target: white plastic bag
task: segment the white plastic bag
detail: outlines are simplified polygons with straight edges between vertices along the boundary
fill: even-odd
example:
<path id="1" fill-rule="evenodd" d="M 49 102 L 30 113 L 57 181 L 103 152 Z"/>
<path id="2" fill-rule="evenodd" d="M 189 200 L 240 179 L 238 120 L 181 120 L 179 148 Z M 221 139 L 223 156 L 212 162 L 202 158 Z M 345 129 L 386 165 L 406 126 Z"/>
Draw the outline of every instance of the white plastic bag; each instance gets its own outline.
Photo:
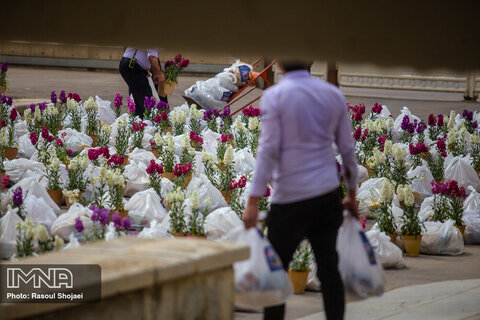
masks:
<path id="1" fill-rule="evenodd" d="M 4 164 L 4 169 L 7 175 L 9 175 L 11 181 L 15 183 L 19 181 L 28 177 L 34 177 L 37 181 L 41 180 L 45 173 L 45 166 L 41 163 L 36 161 L 25 159 L 16 159 L 12 160 L 6 160 Z"/>
<path id="2" fill-rule="evenodd" d="M 421 194 L 424 198 L 432 195 L 432 187 L 430 183 L 433 179 L 433 177 L 427 165 L 423 165 L 414 169 L 410 169 L 407 174 L 408 179 L 416 178 L 411 185 L 411 189 Z"/>
<path id="3" fill-rule="evenodd" d="M 403 133 L 403 129 L 401 129 L 401 126 L 404 116 L 408 116 L 410 122 L 414 122 L 415 119 L 419 122 L 421 121 L 420 118 L 412 114 L 408 107 L 404 106 L 401 111 L 401 114 L 395 119 L 394 124 L 392 131 L 394 140 L 397 141 L 399 140 Z"/>
<path id="4" fill-rule="evenodd" d="M 217 240 L 223 240 L 227 237 L 228 233 L 237 227 L 243 226 L 243 223 L 235 212 L 229 207 L 225 207 L 216 210 L 212 212 L 206 217 L 204 226 L 208 239 Z"/>
<path id="5" fill-rule="evenodd" d="M 111 124 L 115 121 L 116 117 L 114 110 L 111 107 L 111 102 L 107 100 L 103 100 L 98 96 L 96 94 L 95 98 L 98 105 L 98 116 L 99 120 L 106 123 L 110 125 Z"/>
<path id="6" fill-rule="evenodd" d="M 53 201 L 47 192 L 45 188 L 46 182 L 46 178 L 39 182 L 35 177 L 29 177 L 21 180 L 11 188 L 9 189 L 8 194 L 9 198 L 13 198 L 13 191 L 20 187 L 22 188 L 23 196 L 24 201 L 28 197 L 32 195 L 36 196 L 38 198 L 42 198 L 45 202 L 57 215 L 60 214 L 60 209 L 58 205 Z"/>
<path id="7" fill-rule="evenodd" d="M 5 259 L 9 259 L 12 255 L 16 253 L 17 249 L 16 239 L 17 235 L 17 223 L 24 221 L 17 215 L 18 209 L 12 209 L 10 206 L 9 209 L 5 215 L 0 219 L 0 258 Z"/>
<path id="8" fill-rule="evenodd" d="M 27 196 L 24 202 L 25 204 L 25 210 L 27 214 L 27 217 L 33 221 L 35 225 L 44 225 L 50 231 L 52 224 L 56 221 L 57 217 L 52 208 L 48 206 L 48 205 L 43 198 L 39 198 L 32 194 Z"/>
<path id="9" fill-rule="evenodd" d="M 370 214 L 370 210 L 369 206 L 373 205 L 377 200 L 380 196 L 380 190 L 384 179 L 387 179 L 383 177 L 381 178 L 373 178 L 369 179 L 362 184 L 358 190 L 356 197 L 359 202 L 359 209 L 360 213 L 368 217 Z"/>
<path id="10" fill-rule="evenodd" d="M 23 134 L 19 139 L 18 156 L 20 157 L 24 157 L 30 159 L 37 150 L 35 148 L 32 144 L 30 139 L 29 134 Z"/>
<path id="11" fill-rule="evenodd" d="M 157 194 L 154 189 L 151 188 L 144 191 L 139 192 L 133 195 L 125 205 L 125 209 L 129 211 L 129 217 L 131 220 L 133 225 L 138 225 L 145 226 L 149 224 L 154 219 L 160 222 L 164 219 L 167 214 L 167 210 L 163 206 L 160 198 Z"/>
<path id="12" fill-rule="evenodd" d="M 473 187 L 469 186 L 466 191 L 470 193 L 468 197 L 465 200 L 463 205 L 464 211 L 471 210 L 479 210 L 480 208 L 480 193 L 476 192 L 476 191 Z"/>
<path id="13" fill-rule="evenodd" d="M 344 212 L 344 220 L 338 234 L 337 243 L 337 251 L 339 255 L 339 270 L 343 280 L 346 289 L 359 296 L 365 298 L 371 295 L 382 295 L 383 291 L 383 270 L 375 251 L 369 242 L 358 221 L 352 216 L 348 212 Z"/>
<path id="14" fill-rule="evenodd" d="M 321 291 L 321 284 L 319 278 L 318 280 L 317 271 L 317 265 L 315 259 L 311 259 L 309 263 L 309 268 L 310 270 L 308 274 L 306 286 L 306 289 L 312 291 Z"/>
<path id="15" fill-rule="evenodd" d="M 236 85 L 239 87 L 243 86 L 251 79 L 252 75 L 252 69 L 253 71 L 252 65 L 244 63 L 237 59 L 235 63 L 231 66 L 228 68 L 224 69 L 224 72 L 231 72 L 236 76 L 237 80 Z"/>
<path id="16" fill-rule="evenodd" d="M 69 241 L 63 248 L 63 250 L 67 250 L 79 247 L 81 246 L 78 240 L 75 236 L 73 232 L 72 232 L 69 237 Z"/>
<path id="17" fill-rule="evenodd" d="M 206 92 L 201 90 L 198 86 L 198 80 L 197 83 L 188 88 L 184 91 L 184 95 L 194 100 L 198 105 L 203 107 L 206 109 L 215 109 L 213 108 L 221 109 L 228 105 L 226 101 L 217 100 L 210 94 Z"/>
<path id="18" fill-rule="evenodd" d="M 233 231 L 230 238 L 237 242 L 249 245 L 250 249 L 250 255 L 249 259 L 238 262 L 234 264 L 235 281 L 235 305 L 241 308 L 256 308 L 267 307 L 277 305 L 284 303 L 293 292 L 292 286 L 287 274 L 283 268 L 282 263 L 269 242 L 262 234 L 260 230 L 252 228 L 246 230 L 241 226 Z"/>
<path id="19" fill-rule="evenodd" d="M 434 196 L 429 197 L 425 198 L 421 205 L 418 215 L 419 219 L 423 222 L 428 220 L 432 215 L 433 217 L 434 212 L 433 208 Z"/>
<path id="20" fill-rule="evenodd" d="M 480 244 L 480 206 L 475 209 L 471 209 L 464 211 L 463 218 L 466 227 L 464 235 L 465 243 L 470 244 Z"/>
<path id="21" fill-rule="evenodd" d="M 253 172 L 253 171 L 255 167 L 256 160 L 251 153 L 248 148 L 245 148 L 234 153 L 234 165 L 235 171 L 237 175 L 244 175 L 246 176 Z"/>
<path id="22" fill-rule="evenodd" d="M 169 233 L 167 228 L 164 227 L 155 219 L 150 222 L 150 226 L 143 229 L 138 235 L 139 238 L 146 238 L 150 239 L 163 238 L 173 238 L 173 236 Z"/>
<path id="23" fill-rule="evenodd" d="M 443 223 L 439 222 L 428 221 L 424 223 L 427 232 L 422 233 L 422 237 L 420 249 L 420 252 L 424 254 L 453 255 L 459 255 L 464 253 L 464 240 L 459 230 L 454 225 L 454 220 L 448 220 Z"/>
<path id="24" fill-rule="evenodd" d="M 227 204 L 223 196 L 219 190 L 213 185 L 206 175 L 202 174 L 198 177 L 193 177 L 187 187 L 187 193 L 189 196 L 194 189 L 197 193 L 202 210 L 204 209 L 204 201 L 208 198 L 210 198 L 211 204 L 207 212 L 211 212 L 219 208 L 227 207 Z"/>
<path id="25" fill-rule="evenodd" d="M 78 216 L 80 218 L 86 231 L 90 231 L 93 226 L 93 223 L 90 218 L 92 214 L 92 212 L 89 208 L 85 207 L 78 203 L 74 203 L 67 212 L 59 216 L 57 220 L 53 224 L 51 228 L 51 235 L 53 236 L 57 235 L 61 237 L 65 240 L 69 239 L 69 235 L 75 230 L 75 220 Z"/>
<path id="26" fill-rule="evenodd" d="M 67 128 L 62 132 L 65 133 L 64 142 L 65 144 L 67 149 L 71 149 L 72 150 L 72 154 L 75 155 L 82 151 L 85 147 L 89 147 L 92 145 L 93 141 L 91 137 L 82 132 L 79 132 L 71 128 Z"/>
<path id="27" fill-rule="evenodd" d="M 383 267 L 385 268 L 404 267 L 405 263 L 402 254 L 402 250 L 390 241 L 390 237 L 383 232 L 377 229 L 366 232 L 366 235 L 371 244 L 374 248 Z"/>
<path id="28" fill-rule="evenodd" d="M 471 186 L 478 191 L 480 190 L 480 180 L 475 170 L 470 163 L 469 159 L 465 157 L 454 157 L 448 164 L 445 168 L 445 180 L 456 180 L 460 186 L 467 188 Z M 469 188 L 465 191 L 470 192 Z"/>
<path id="29" fill-rule="evenodd" d="M 369 179 L 369 176 L 368 171 L 365 167 L 361 165 L 357 165 L 358 173 L 358 184 L 360 185 L 365 182 L 365 181 Z"/>
<path id="30" fill-rule="evenodd" d="M 227 89 L 231 92 L 237 92 L 239 89 L 237 85 L 236 86 L 237 81 L 237 77 L 233 73 L 229 72 L 223 72 L 218 74 L 214 77 L 217 79 L 220 86 Z"/>
<path id="31" fill-rule="evenodd" d="M 216 78 L 210 78 L 210 79 L 203 81 L 198 81 L 196 82 L 197 88 L 203 92 L 204 92 L 211 96 L 214 100 L 227 102 L 232 94 L 233 93 L 229 90 L 221 86 Z"/>
<path id="32" fill-rule="evenodd" d="M 124 174 L 127 179 L 127 185 L 124 194 L 127 196 L 133 196 L 135 193 L 146 190 L 148 188 L 149 180 L 148 175 L 146 172 L 147 166 L 141 162 L 131 162 L 129 165 L 125 166 L 125 172 Z"/>

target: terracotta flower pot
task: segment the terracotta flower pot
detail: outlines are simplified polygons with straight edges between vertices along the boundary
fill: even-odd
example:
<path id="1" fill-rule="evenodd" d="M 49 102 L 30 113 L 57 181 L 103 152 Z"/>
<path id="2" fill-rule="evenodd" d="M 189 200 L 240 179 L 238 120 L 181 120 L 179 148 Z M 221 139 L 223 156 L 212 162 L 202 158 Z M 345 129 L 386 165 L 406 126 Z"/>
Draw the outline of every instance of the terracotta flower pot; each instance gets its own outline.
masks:
<path id="1" fill-rule="evenodd" d="M 221 192 L 227 203 L 230 203 L 231 199 L 231 193 L 228 191 L 221 191 Z"/>
<path id="2" fill-rule="evenodd" d="M 420 252 L 420 247 L 422 236 L 422 235 L 415 236 L 403 235 L 402 236 L 405 249 L 405 250 L 408 256 L 418 256 Z"/>
<path id="3" fill-rule="evenodd" d="M 8 147 L 4 149 L 5 158 L 6 157 L 9 161 L 10 160 L 16 159 L 18 153 L 18 149 L 14 147 Z"/>
<path id="4" fill-rule="evenodd" d="M 168 179 L 172 182 L 174 181 L 174 173 L 172 172 L 163 172 L 162 175 L 163 178 L 167 178 Z"/>
<path id="5" fill-rule="evenodd" d="M 164 85 L 164 91 L 167 95 L 171 95 L 174 91 L 175 88 L 177 84 L 177 82 L 168 82 L 166 81 Z"/>
<path id="6" fill-rule="evenodd" d="M 397 236 L 397 234 L 395 233 L 389 233 L 387 234 L 390 238 L 391 242 L 395 244 Z"/>
<path id="7" fill-rule="evenodd" d="M 169 232 L 176 238 L 182 238 L 186 236 L 185 232 Z"/>
<path id="8" fill-rule="evenodd" d="M 118 211 L 120 215 L 121 218 L 125 218 L 128 217 L 129 211 L 127 210 L 112 210 L 114 209 L 110 210 L 110 219 L 116 211 Z"/>
<path id="9" fill-rule="evenodd" d="M 290 270 L 288 271 L 288 275 L 293 287 L 295 295 L 296 294 L 302 294 L 305 292 L 306 284 L 308 276 L 309 271 L 304 271 L 302 272 Z"/>
<path id="10" fill-rule="evenodd" d="M 47 192 L 53 201 L 59 206 L 63 205 L 62 204 L 63 196 L 62 190 L 47 190 Z"/>
<path id="11" fill-rule="evenodd" d="M 455 225 L 460 232 L 463 238 L 466 226 L 464 225 L 458 226 L 460 225 Z"/>
<path id="12" fill-rule="evenodd" d="M 92 139 L 93 140 L 92 144 L 92 148 L 93 147 L 95 148 L 97 145 L 98 135 L 89 135 Z"/>

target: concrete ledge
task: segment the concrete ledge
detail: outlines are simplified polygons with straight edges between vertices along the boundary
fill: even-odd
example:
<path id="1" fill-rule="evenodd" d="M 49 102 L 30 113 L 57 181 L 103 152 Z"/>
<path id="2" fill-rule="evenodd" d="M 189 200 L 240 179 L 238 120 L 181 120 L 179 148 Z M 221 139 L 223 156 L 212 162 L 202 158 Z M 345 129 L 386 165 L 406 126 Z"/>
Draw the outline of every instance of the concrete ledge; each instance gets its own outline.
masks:
<path id="1" fill-rule="evenodd" d="M 97 69 L 112 69 L 117 70 L 119 66 L 119 61 L 89 59 L 67 58 L 32 57 L 24 56 L 0 55 L 0 61 L 7 61 L 11 64 L 15 65 L 43 66 L 56 67 L 92 68 Z M 193 73 L 212 73 L 214 74 L 222 72 L 224 68 L 229 67 L 229 65 L 217 64 L 196 64 L 192 63 L 183 71 Z"/>
<path id="2" fill-rule="evenodd" d="M 102 271 L 102 302 L 95 304 L 0 304 L 0 313 L 7 319 L 30 317 L 39 318 L 57 318 L 82 317 L 99 319 L 132 317 L 138 319 L 174 319 L 193 318 L 228 319 L 233 317 L 233 263 L 248 258 L 249 250 L 247 246 L 234 243 L 192 239 L 164 239 L 156 240 L 132 238 L 121 238 L 109 242 L 103 241 L 93 243 L 74 249 L 23 259 L 5 264 L 99 264 Z"/>

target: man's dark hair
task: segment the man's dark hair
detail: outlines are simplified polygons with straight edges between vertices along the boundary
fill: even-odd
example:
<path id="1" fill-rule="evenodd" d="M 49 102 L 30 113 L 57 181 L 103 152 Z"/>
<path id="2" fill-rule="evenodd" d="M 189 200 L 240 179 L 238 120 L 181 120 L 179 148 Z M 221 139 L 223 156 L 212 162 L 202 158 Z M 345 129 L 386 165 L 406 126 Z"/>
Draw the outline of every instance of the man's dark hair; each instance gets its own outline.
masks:
<path id="1" fill-rule="evenodd" d="M 280 61 L 280 63 L 284 70 L 287 72 L 298 70 L 305 70 L 310 71 L 313 61 L 307 61 L 309 62 L 303 61 L 288 60 L 286 61 Z"/>

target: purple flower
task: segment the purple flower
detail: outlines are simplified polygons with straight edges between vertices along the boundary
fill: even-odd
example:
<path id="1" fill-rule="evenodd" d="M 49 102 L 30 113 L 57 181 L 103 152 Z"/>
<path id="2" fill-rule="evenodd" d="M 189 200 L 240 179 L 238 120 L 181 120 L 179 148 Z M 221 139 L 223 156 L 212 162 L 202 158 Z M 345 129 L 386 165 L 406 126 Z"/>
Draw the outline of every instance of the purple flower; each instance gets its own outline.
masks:
<path id="1" fill-rule="evenodd" d="M 80 233 L 85 229 L 83 223 L 80 218 L 81 217 L 77 217 L 75 220 L 75 227 L 76 231 Z"/>
<path id="2" fill-rule="evenodd" d="M 472 123 L 472 128 L 475 129 L 478 127 L 478 123 L 479 122 L 475 121 L 473 122 Z"/>
<path id="3" fill-rule="evenodd" d="M 122 225 L 125 230 L 126 230 L 130 229 L 131 225 L 131 222 L 129 218 L 128 217 L 124 217 L 122 220 Z"/>
<path id="4" fill-rule="evenodd" d="M 51 102 L 55 104 L 57 103 L 57 96 L 55 91 L 52 91 L 51 94 Z"/>
<path id="5" fill-rule="evenodd" d="M 38 103 L 38 106 L 42 112 L 47 108 L 47 103 L 45 102 L 40 102 L 42 103 Z"/>
<path id="6" fill-rule="evenodd" d="M 67 101 L 67 99 L 65 90 L 61 90 L 61 92 L 59 96 L 59 98 L 62 103 L 66 103 Z"/>
<path id="7" fill-rule="evenodd" d="M 13 193 L 13 199 L 12 199 L 14 204 L 18 207 L 20 207 L 23 203 L 23 191 L 21 187 L 19 187 L 15 189 Z"/>
<path id="8" fill-rule="evenodd" d="M 6 101 L 6 105 L 11 106 L 12 106 L 13 102 L 13 101 L 12 97 L 7 97 Z"/>
<path id="9" fill-rule="evenodd" d="M 469 111 L 465 109 L 464 109 L 462 113 L 462 117 L 469 121 L 472 121 L 473 119 L 473 111 Z"/>
<path id="10" fill-rule="evenodd" d="M 6 73 L 8 69 L 8 62 L 6 61 L 2 63 L 1 66 L 1 71 L 2 73 Z"/>
<path id="11" fill-rule="evenodd" d="M 7 97 L 1 94 L 0 95 L 0 104 L 2 104 L 6 102 L 7 101 Z"/>
<path id="12" fill-rule="evenodd" d="M 427 127 L 427 126 L 422 120 L 418 125 L 416 129 L 417 134 L 418 133 L 422 133 Z"/>
<path id="13" fill-rule="evenodd" d="M 135 108 L 135 104 L 133 100 L 128 96 L 127 99 L 127 106 L 130 112 L 133 113 L 134 113 L 136 109 Z"/>
<path id="14" fill-rule="evenodd" d="M 221 114 L 222 119 L 226 119 L 229 115 L 230 116 L 231 111 L 230 110 L 230 106 L 228 106 L 224 108 Z"/>
<path id="15" fill-rule="evenodd" d="M 156 107 L 158 110 L 163 111 L 167 111 L 171 108 L 169 108 L 169 104 L 165 102 L 161 101 L 159 101 Z"/>
<path id="16" fill-rule="evenodd" d="M 117 92 L 115 95 L 114 101 L 114 105 L 117 109 L 118 108 L 122 106 L 122 99 L 123 97 Z"/>
<path id="17" fill-rule="evenodd" d="M 122 220 L 118 211 L 114 211 L 116 212 L 112 215 L 112 220 L 114 223 L 115 228 L 122 228 Z"/>
<path id="18" fill-rule="evenodd" d="M 408 131 L 409 122 L 410 124 L 409 116 L 407 115 L 405 115 L 402 120 L 401 126 L 402 130 L 406 131 L 407 129 Z"/>

